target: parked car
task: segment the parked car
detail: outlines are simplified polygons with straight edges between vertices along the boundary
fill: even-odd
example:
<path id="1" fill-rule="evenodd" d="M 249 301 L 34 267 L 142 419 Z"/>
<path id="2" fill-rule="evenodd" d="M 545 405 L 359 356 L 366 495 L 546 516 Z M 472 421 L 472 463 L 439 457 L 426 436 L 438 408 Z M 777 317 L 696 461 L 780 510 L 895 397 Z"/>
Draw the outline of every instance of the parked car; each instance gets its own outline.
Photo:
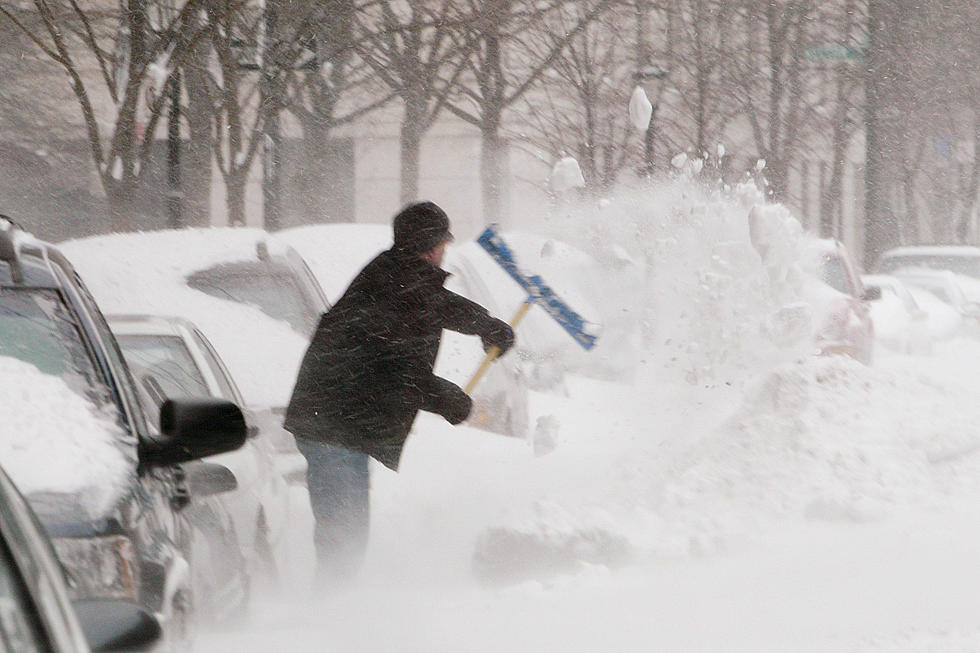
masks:
<path id="1" fill-rule="evenodd" d="M 881 255 L 875 272 L 882 274 L 891 274 L 901 269 L 914 268 L 922 268 L 936 270 L 945 270 L 980 280 L 980 248 L 971 246 L 939 245 L 905 246 L 888 250 Z"/>
<path id="2" fill-rule="evenodd" d="M 187 637 L 194 600 L 186 545 L 191 530 L 183 511 L 190 503 L 191 489 L 181 463 L 240 448 L 247 434 L 242 411 L 229 401 L 206 398 L 170 399 L 162 405 L 159 433 L 152 432 L 137 396 L 137 387 L 100 309 L 74 268 L 57 248 L 28 236 L 6 220 L 0 220 L 0 385 L 12 391 L 0 393 L 0 411 L 7 427 L 0 438 L 3 462 L 41 520 L 68 575 L 72 598 L 121 599 L 136 602 L 158 615 L 171 642 Z"/>
<path id="3" fill-rule="evenodd" d="M 810 287 L 808 299 L 816 317 L 814 340 L 818 354 L 844 354 L 866 364 L 871 364 L 873 358 L 875 331 L 868 303 L 880 298 L 880 289 L 865 290 L 856 266 L 842 243 L 831 239 L 817 239 L 808 244 L 805 264 L 821 284 Z"/>
<path id="4" fill-rule="evenodd" d="M 290 481 L 305 483 L 305 460 L 296 449 L 293 439 L 281 430 L 282 412 L 289 398 L 314 320 L 328 308 L 323 292 L 301 258 L 263 230 L 247 228 L 206 228 L 95 236 L 66 242 L 60 246 L 83 273 L 99 302 L 111 313 L 126 314 L 175 315 L 191 321 L 210 342 L 236 382 L 250 412 L 251 419 L 273 439 L 277 449 L 277 466 Z"/>
<path id="5" fill-rule="evenodd" d="M 929 328 L 929 314 L 921 307 L 908 287 L 898 278 L 892 275 L 862 275 L 861 279 L 866 289 L 879 288 L 880 298 L 872 302 L 870 310 L 878 341 L 893 349 L 904 353 L 925 354 L 931 351 L 933 338 Z"/>
<path id="6" fill-rule="evenodd" d="M 32 510 L 4 471 L 0 468 L 0 604 L 2 611 L 0 618 L 0 649 L 11 652 L 48 651 L 55 653 L 79 653 L 148 646 L 155 642 L 161 634 L 160 624 L 151 613 L 134 603 L 123 601 L 78 601 L 73 605 L 70 601 L 64 575 L 50 543 Z"/>
<path id="7" fill-rule="evenodd" d="M 242 279 L 235 274 L 222 274 L 249 266 L 257 287 L 269 287 L 276 279 L 289 274 L 295 289 L 316 281 L 307 272 L 305 277 L 297 256 L 265 230 L 250 228 L 200 228 L 96 236 L 64 242 L 61 247 L 84 275 L 95 296 L 109 313 L 175 315 L 191 321 L 213 346 L 245 400 L 249 423 L 261 429 L 263 438 L 271 439 L 276 446 L 276 465 L 289 485 L 289 511 L 265 512 L 269 533 L 285 532 L 286 542 L 272 542 L 277 560 L 292 558 L 288 568 L 278 565 L 282 584 L 306 583 L 312 572 L 312 513 L 305 481 L 306 461 L 296 447 L 293 437 L 282 429 L 282 413 L 292 391 L 299 365 L 310 339 L 286 320 L 271 316 L 265 300 L 240 293 Z M 282 301 L 309 302 L 309 307 L 295 307 L 286 312 L 292 315 L 310 315 L 327 309 L 324 303 L 313 295 L 283 290 Z M 190 280 L 203 271 L 214 271 L 213 276 L 197 277 L 201 289 L 191 287 Z M 218 290 L 225 279 L 231 279 L 230 293 Z"/>
<path id="8" fill-rule="evenodd" d="M 968 290 L 977 282 L 971 278 L 962 276 L 946 270 L 919 268 L 903 268 L 895 271 L 894 275 L 908 285 L 927 291 L 955 310 L 961 317 L 960 331 L 962 335 L 973 336 L 980 335 L 980 302 L 968 296 Z"/>
<path id="9" fill-rule="evenodd" d="M 276 560 L 275 551 L 286 557 L 282 545 L 290 525 L 279 519 L 266 516 L 287 514 L 289 500 L 287 483 L 277 466 L 276 448 L 269 431 L 259 429 L 246 407 L 244 411 L 249 427 L 249 437 L 240 449 L 204 459 L 230 469 L 237 483 L 237 489 L 212 496 L 209 502 L 215 503 L 214 512 L 230 514 L 232 520 L 234 549 L 224 553 L 222 545 L 213 550 L 214 564 L 208 582 L 214 595 L 232 596 L 240 583 L 249 588 L 252 581 L 275 582 L 277 566 L 286 563 L 285 559 Z M 245 402 L 234 380 L 208 340 L 193 323 L 178 317 L 136 315 L 122 316 L 109 315 L 108 320 L 131 370 L 155 409 L 171 397 L 198 395 L 224 399 L 243 407 Z M 220 545 L 225 536 L 220 529 L 212 539 Z M 239 564 L 234 553 L 243 552 L 243 564 Z M 221 600 L 220 604 L 231 608 L 230 600 Z"/>

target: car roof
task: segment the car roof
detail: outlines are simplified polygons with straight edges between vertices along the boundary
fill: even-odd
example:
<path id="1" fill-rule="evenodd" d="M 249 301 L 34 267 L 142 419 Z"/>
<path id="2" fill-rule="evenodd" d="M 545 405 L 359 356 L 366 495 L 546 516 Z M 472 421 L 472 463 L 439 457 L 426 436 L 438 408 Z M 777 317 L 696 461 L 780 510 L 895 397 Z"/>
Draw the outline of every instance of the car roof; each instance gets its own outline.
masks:
<path id="1" fill-rule="evenodd" d="M 862 274 L 861 276 L 862 282 L 866 285 L 874 285 L 895 287 L 897 288 L 907 286 L 899 277 L 889 274 Z"/>
<path id="2" fill-rule="evenodd" d="M 10 219 L 0 214 L 0 285 L 34 288 L 53 288 L 60 287 L 61 283 L 55 274 L 52 265 L 52 260 L 64 266 L 66 262 L 63 256 L 56 248 L 45 242 L 22 230 Z M 16 278 L 19 271 L 21 278 Z"/>
<path id="3" fill-rule="evenodd" d="M 949 283 L 955 285 L 957 282 L 957 276 L 953 271 L 927 268 L 913 267 L 909 267 L 896 269 L 891 274 L 900 279 L 918 279 Z"/>
<path id="4" fill-rule="evenodd" d="M 980 257 L 980 247 L 961 245 L 921 245 L 919 246 L 903 246 L 887 250 L 881 255 L 881 259 L 906 256 L 967 256 Z"/>
<path id="5" fill-rule="evenodd" d="M 105 316 L 113 332 L 119 335 L 172 335 L 177 336 L 181 335 L 181 327 L 190 330 L 195 330 L 195 326 L 191 321 L 177 316 L 172 316 L 141 314 L 116 314 Z"/>

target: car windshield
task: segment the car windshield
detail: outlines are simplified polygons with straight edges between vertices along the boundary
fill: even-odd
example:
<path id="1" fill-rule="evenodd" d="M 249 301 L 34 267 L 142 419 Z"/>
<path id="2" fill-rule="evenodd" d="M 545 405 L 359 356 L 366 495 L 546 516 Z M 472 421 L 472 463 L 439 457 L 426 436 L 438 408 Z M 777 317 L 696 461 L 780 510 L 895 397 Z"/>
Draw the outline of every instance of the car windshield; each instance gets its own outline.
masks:
<path id="1" fill-rule="evenodd" d="M 296 281 L 287 272 L 277 272 L 263 265 L 262 269 L 238 272 L 231 272 L 215 269 L 199 272 L 189 278 L 188 283 L 191 287 L 207 293 L 213 296 L 254 306 L 273 318 L 287 322 L 297 332 L 307 335 L 311 333 L 319 316 L 308 304 Z"/>
<path id="2" fill-rule="evenodd" d="M 960 274 L 980 279 L 980 257 L 931 254 L 903 254 L 884 258 L 880 263 L 880 272 L 885 273 L 907 268 L 923 268 L 939 270 L 947 270 Z"/>
<path id="3" fill-rule="evenodd" d="M 100 404 L 108 400 L 108 391 L 99 379 L 92 361 L 78 331 L 74 320 L 57 292 L 49 289 L 1 288 L 0 293 L 0 356 L 14 358 L 32 365 L 42 373 L 59 377 L 75 392 Z"/>
<path id="4" fill-rule="evenodd" d="M 140 335 L 117 335 L 117 340 L 123 351 L 124 356 L 137 381 L 156 404 L 158 409 L 166 398 L 186 396 L 212 396 L 206 381 L 182 339 L 176 336 Z"/>
<path id="5" fill-rule="evenodd" d="M 824 256 L 820 268 L 820 279 L 839 292 L 850 295 L 852 292 L 848 278 L 840 260 L 836 257 Z"/>

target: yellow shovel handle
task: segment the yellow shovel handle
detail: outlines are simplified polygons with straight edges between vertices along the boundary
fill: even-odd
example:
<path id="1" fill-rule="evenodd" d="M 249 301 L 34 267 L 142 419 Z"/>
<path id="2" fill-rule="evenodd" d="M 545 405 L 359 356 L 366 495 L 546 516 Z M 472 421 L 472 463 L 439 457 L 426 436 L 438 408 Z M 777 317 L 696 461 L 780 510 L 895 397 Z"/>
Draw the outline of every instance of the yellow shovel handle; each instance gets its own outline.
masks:
<path id="1" fill-rule="evenodd" d="M 500 347 L 494 346 L 488 350 L 486 355 L 480 366 L 476 371 L 473 376 L 464 388 L 465 394 L 471 394 L 476 385 L 485 373 L 491 364 L 500 354 Z M 525 301 L 519 308 L 513 317 L 510 323 L 511 330 L 515 329 L 517 325 L 524 317 L 532 305 L 532 301 Z"/>

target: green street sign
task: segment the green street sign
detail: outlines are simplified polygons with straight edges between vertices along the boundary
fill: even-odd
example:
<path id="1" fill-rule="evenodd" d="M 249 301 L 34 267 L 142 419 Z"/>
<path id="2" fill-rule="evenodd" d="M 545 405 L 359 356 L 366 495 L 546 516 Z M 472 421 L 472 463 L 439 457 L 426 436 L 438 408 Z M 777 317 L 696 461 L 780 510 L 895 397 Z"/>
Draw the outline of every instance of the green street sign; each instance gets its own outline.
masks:
<path id="1" fill-rule="evenodd" d="M 803 58 L 809 61 L 852 61 L 864 59 L 867 47 L 862 45 L 822 44 L 820 45 L 812 46 L 804 50 L 803 54 Z"/>

